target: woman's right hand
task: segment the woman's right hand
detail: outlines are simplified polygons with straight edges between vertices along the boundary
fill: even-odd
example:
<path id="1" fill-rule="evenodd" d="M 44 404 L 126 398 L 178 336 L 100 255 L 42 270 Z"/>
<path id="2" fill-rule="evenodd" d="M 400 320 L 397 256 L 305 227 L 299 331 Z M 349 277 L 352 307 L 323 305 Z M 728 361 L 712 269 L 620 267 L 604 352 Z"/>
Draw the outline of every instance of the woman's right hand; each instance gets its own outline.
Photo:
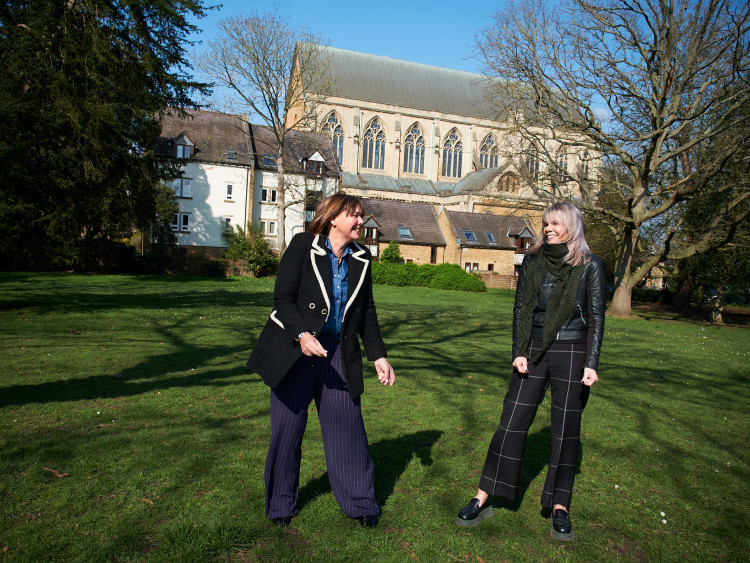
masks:
<path id="1" fill-rule="evenodd" d="M 327 351 L 315 337 L 311 333 L 307 332 L 301 337 L 299 342 L 302 353 L 307 356 L 312 356 L 327 357 Z"/>
<path id="2" fill-rule="evenodd" d="M 528 361 L 526 357 L 520 356 L 514 359 L 512 364 L 515 369 L 520 373 L 528 373 Z"/>

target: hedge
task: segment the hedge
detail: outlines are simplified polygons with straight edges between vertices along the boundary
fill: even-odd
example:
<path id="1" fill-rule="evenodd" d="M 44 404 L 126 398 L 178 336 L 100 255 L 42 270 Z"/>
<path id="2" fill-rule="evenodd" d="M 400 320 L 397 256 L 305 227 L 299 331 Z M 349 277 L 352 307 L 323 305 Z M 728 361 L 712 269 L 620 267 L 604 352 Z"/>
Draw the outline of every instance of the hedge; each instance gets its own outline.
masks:
<path id="1" fill-rule="evenodd" d="M 432 288 L 476 292 L 486 292 L 486 286 L 478 275 L 468 273 L 456 264 L 446 264 L 434 265 L 430 264 L 418 265 L 413 263 L 401 264 L 390 264 L 376 262 L 372 263 L 372 275 L 373 283 L 401 287 L 405 286 L 428 287 Z"/>

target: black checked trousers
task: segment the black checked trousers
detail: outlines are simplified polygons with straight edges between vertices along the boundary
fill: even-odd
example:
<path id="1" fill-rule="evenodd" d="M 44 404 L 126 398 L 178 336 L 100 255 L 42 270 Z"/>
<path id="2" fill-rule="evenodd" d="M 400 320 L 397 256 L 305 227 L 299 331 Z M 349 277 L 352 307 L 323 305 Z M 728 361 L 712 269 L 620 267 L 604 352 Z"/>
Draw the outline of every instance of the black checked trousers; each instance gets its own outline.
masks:
<path id="1" fill-rule="evenodd" d="M 525 451 L 528 431 L 549 385 L 551 389 L 551 456 L 540 503 L 549 509 L 556 504 L 570 506 L 579 452 L 581 415 L 589 397 L 590 388 L 581 382 L 586 359 L 586 343 L 556 340 L 535 365 L 529 359 L 529 373 L 523 374 L 514 371 L 503 404 L 500 424 L 491 441 L 483 470 L 479 488 L 491 495 L 499 495 L 514 501 L 518 492 L 522 459 Z M 541 348 L 541 341 L 531 340 L 528 357 L 533 358 Z"/>

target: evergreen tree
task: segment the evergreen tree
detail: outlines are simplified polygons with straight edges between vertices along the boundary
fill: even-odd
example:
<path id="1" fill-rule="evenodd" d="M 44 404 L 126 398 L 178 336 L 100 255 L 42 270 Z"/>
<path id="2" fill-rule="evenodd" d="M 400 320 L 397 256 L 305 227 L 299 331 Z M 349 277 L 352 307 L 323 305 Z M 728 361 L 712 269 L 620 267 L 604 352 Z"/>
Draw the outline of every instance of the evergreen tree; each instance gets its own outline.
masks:
<path id="1" fill-rule="evenodd" d="M 190 68 L 184 53 L 189 33 L 196 29 L 186 18 L 205 15 L 201 0 L 164 0 L 156 3 L 138 0 L 38 0 L 31 2 L 16 0 L 0 6 L 0 121 L 3 125 L 0 147 L 0 267 L 23 268 L 69 267 L 87 262 L 106 241 L 128 236 L 134 229 L 171 221 L 171 216 L 158 212 L 158 202 L 164 199 L 162 181 L 177 175 L 176 163 L 155 153 L 160 128 L 159 117 L 170 107 L 180 108 L 194 105 L 190 97 L 205 90 L 205 85 L 192 80 L 186 73 Z"/>

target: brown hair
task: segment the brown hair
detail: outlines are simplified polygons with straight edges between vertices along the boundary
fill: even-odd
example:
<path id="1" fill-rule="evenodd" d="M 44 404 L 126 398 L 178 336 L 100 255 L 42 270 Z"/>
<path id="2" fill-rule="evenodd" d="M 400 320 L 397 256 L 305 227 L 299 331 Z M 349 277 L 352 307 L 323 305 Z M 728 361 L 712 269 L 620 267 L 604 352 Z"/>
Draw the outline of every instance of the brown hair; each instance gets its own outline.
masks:
<path id="1" fill-rule="evenodd" d="M 358 209 L 361 215 L 365 214 L 365 207 L 361 200 L 356 196 L 348 195 L 343 192 L 338 192 L 326 198 L 317 206 L 315 215 L 308 228 L 309 233 L 327 235 L 330 228 L 330 222 L 343 211 L 346 210 L 348 214 L 354 214 Z"/>

